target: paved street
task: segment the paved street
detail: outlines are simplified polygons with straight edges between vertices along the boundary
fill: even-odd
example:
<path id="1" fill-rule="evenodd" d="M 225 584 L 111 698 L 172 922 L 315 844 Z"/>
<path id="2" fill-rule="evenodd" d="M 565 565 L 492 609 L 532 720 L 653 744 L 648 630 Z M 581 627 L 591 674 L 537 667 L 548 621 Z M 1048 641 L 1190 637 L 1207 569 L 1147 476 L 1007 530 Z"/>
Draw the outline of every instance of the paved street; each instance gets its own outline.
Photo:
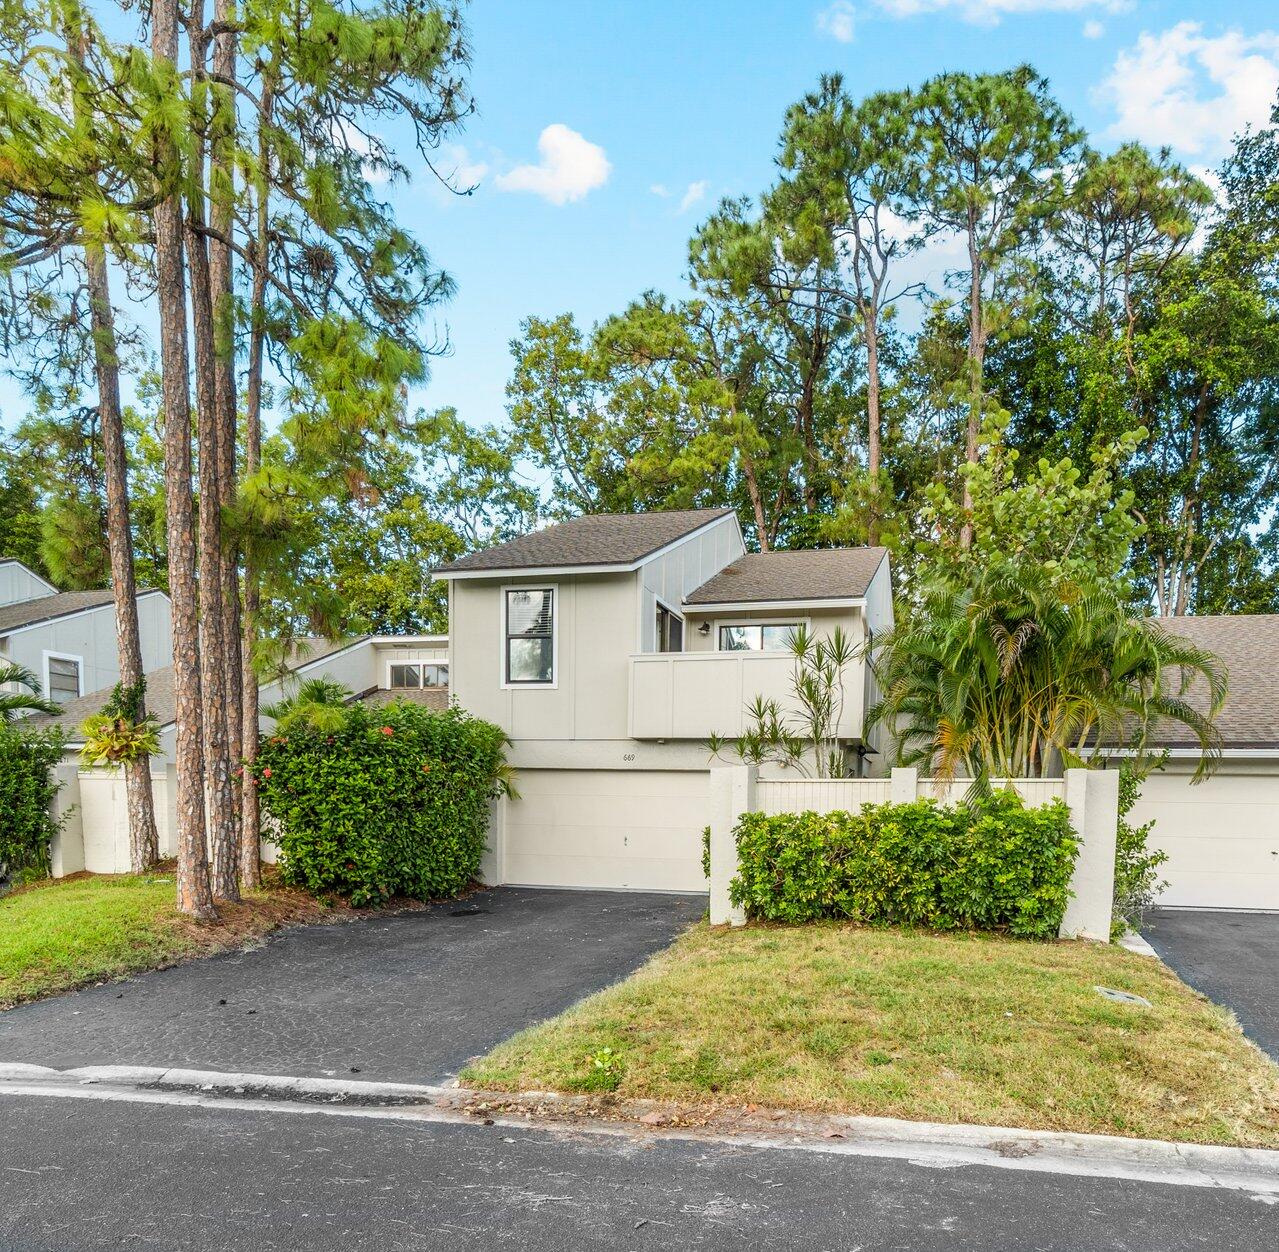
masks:
<path id="1" fill-rule="evenodd" d="M 90 1249 L 152 1247 L 172 1252 L 266 1252 L 510 1248 L 550 1252 L 578 1249 L 902 1249 L 911 1252 L 1105 1252 L 1109 1250 L 1270 1252 L 1279 1242 L 1279 1207 L 1234 1191 L 965 1167 L 940 1170 L 897 1161 L 677 1142 L 645 1147 L 631 1140 L 474 1125 L 419 1125 L 295 1112 L 177 1108 L 10 1095 L 0 1097 L 0 1246 L 8 1252 L 83 1252 Z"/>
<path id="2" fill-rule="evenodd" d="M 285 931 L 257 950 L 212 958 L 0 1012 L 0 1061 L 30 1062 L 61 1068 L 89 1064 L 171 1065 L 310 1076 L 358 1071 L 362 1079 L 441 1082 L 470 1059 L 526 1025 L 554 1015 L 579 999 L 628 975 L 705 911 L 705 897 L 636 893 L 556 891 L 503 887 L 419 912 Z"/>
<path id="3" fill-rule="evenodd" d="M 1245 1032 L 1274 1058 L 1279 1061 L 1279 914 L 1197 910 L 1154 910 L 1141 931 L 1162 958 L 1184 981 L 1215 1001 L 1234 1010 Z"/>

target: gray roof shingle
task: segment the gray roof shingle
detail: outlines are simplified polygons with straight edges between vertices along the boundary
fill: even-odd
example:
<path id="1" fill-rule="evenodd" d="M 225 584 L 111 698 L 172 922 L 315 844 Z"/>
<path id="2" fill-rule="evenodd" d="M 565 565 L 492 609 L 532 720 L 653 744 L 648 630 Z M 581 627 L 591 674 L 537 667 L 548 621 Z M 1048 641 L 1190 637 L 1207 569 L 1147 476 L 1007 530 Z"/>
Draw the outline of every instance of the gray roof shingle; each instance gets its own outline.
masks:
<path id="1" fill-rule="evenodd" d="M 1225 615 L 1153 618 L 1162 629 L 1210 651 L 1220 658 L 1227 668 L 1229 692 L 1224 706 L 1215 721 L 1226 748 L 1279 748 L 1279 615 Z M 1154 734 L 1155 746 L 1194 747 L 1198 745 L 1190 730 L 1177 723 L 1167 723 Z M 1186 698 L 1202 712 L 1207 712 L 1207 694 L 1201 682 L 1194 682 Z"/>
<path id="2" fill-rule="evenodd" d="M 598 514 L 581 516 L 519 537 L 504 544 L 474 552 L 433 571 L 437 574 L 518 570 L 523 569 L 631 565 L 717 519 L 733 513 L 729 507 L 630 514 Z"/>
<path id="3" fill-rule="evenodd" d="M 863 597 L 879 565 L 887 558 L 887 549 L 880 547 L 852 548 L 781 551 L 748 554 L 729 565 L 685 597 L 685 604 L 691 607 L 754 602 L 832 600 Z"/>
<path id="4" fill-rule="evenodd" d="M 89 609 L 111 604 L 113 596 L 110 588 L 99 590 L 64 592 L 6 605 L 0 608 L 0 635 L 22 628 Z"/>

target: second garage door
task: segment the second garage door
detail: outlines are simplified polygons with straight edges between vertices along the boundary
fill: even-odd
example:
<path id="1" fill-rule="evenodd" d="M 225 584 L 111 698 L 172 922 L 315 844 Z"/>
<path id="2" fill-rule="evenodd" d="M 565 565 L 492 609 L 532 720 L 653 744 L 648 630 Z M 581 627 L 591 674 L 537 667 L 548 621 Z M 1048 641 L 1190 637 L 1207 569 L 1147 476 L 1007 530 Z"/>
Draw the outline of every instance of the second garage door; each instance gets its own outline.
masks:
<path id="1" fill-rule="evenodd" d="M 507 803 L 505 821 L 505 880 L 511 884 L 620 889 L 701 892 L 708 889 L 701 868 L 702 832 L 709 820 L 708 773 L 701 771 L 522 770 L 517 781 L 521 799 Z"/>
<path id="2" fill-rule="evenodd" d="M 1131 820 L 1139 824 L 1154 819 L 1149 845 L 1165 850 L 1170 858 L 1158 871 L 1169 884 L 1159 901 L 1160 905 L 1226 909 L 1279 910 L 1279 773 L 1243 770 L 1227 761 L 1216 773 L 1193 787 L 1185 773 L 1156 773 L 1146 780 Z"/>

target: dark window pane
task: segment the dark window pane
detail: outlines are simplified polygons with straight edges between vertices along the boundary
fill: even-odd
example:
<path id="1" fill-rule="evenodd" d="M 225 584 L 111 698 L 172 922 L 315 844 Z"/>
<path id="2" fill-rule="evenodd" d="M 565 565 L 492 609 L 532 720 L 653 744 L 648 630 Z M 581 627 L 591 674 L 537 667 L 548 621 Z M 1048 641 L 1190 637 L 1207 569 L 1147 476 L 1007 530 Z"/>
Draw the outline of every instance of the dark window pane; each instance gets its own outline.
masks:
<path id="1" fill-rule="evenodd" d="M 670 618 L 670 626 L 667 651 L 674 652 L 683 652 L 683 621 L 672 614 Z"/>
<path id="2" fill-rule="evenodd" d="M 59 702 L 77 698 L 80 694 L 80 669 L 78 661 L 56 658 L 48 658 L 49 674 L 49 687 L 48 698 Z"/>
<path id="3" fill-rule="evenodd" d="M 423 666 L 423 687 L 432 688 L 448 687 L 448 665 L 429 664 Z"/>
<path id="4" fill-rule="evenodd" d="M 390 666 L 391 688 L 417 688 L 421 686 L 420 669 L 417 664 L 398 664 Z"/>
<path id="5" fill-rule="evenodd" d="M 510 638 L 508 642 L 508 682 L 550 683 L 553 679 L 553 647 L 551 638 Z"/>

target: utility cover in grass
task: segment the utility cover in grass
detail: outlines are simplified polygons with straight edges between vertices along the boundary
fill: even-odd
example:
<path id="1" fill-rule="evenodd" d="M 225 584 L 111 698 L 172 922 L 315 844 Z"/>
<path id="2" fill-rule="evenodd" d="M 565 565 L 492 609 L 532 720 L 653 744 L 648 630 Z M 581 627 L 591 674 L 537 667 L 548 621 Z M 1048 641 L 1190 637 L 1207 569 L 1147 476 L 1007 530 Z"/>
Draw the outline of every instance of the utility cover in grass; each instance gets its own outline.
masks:
<path id="1" fill-rule="evenodd" d="M 1103 997 L 1116 1002 L 1139 1005 L 1147 1008 L 1152 1007 L 1151 1002 L 1142 996 L 1127 992 L 1102 986 L 1096 985 L 1094 989 Z"/>

